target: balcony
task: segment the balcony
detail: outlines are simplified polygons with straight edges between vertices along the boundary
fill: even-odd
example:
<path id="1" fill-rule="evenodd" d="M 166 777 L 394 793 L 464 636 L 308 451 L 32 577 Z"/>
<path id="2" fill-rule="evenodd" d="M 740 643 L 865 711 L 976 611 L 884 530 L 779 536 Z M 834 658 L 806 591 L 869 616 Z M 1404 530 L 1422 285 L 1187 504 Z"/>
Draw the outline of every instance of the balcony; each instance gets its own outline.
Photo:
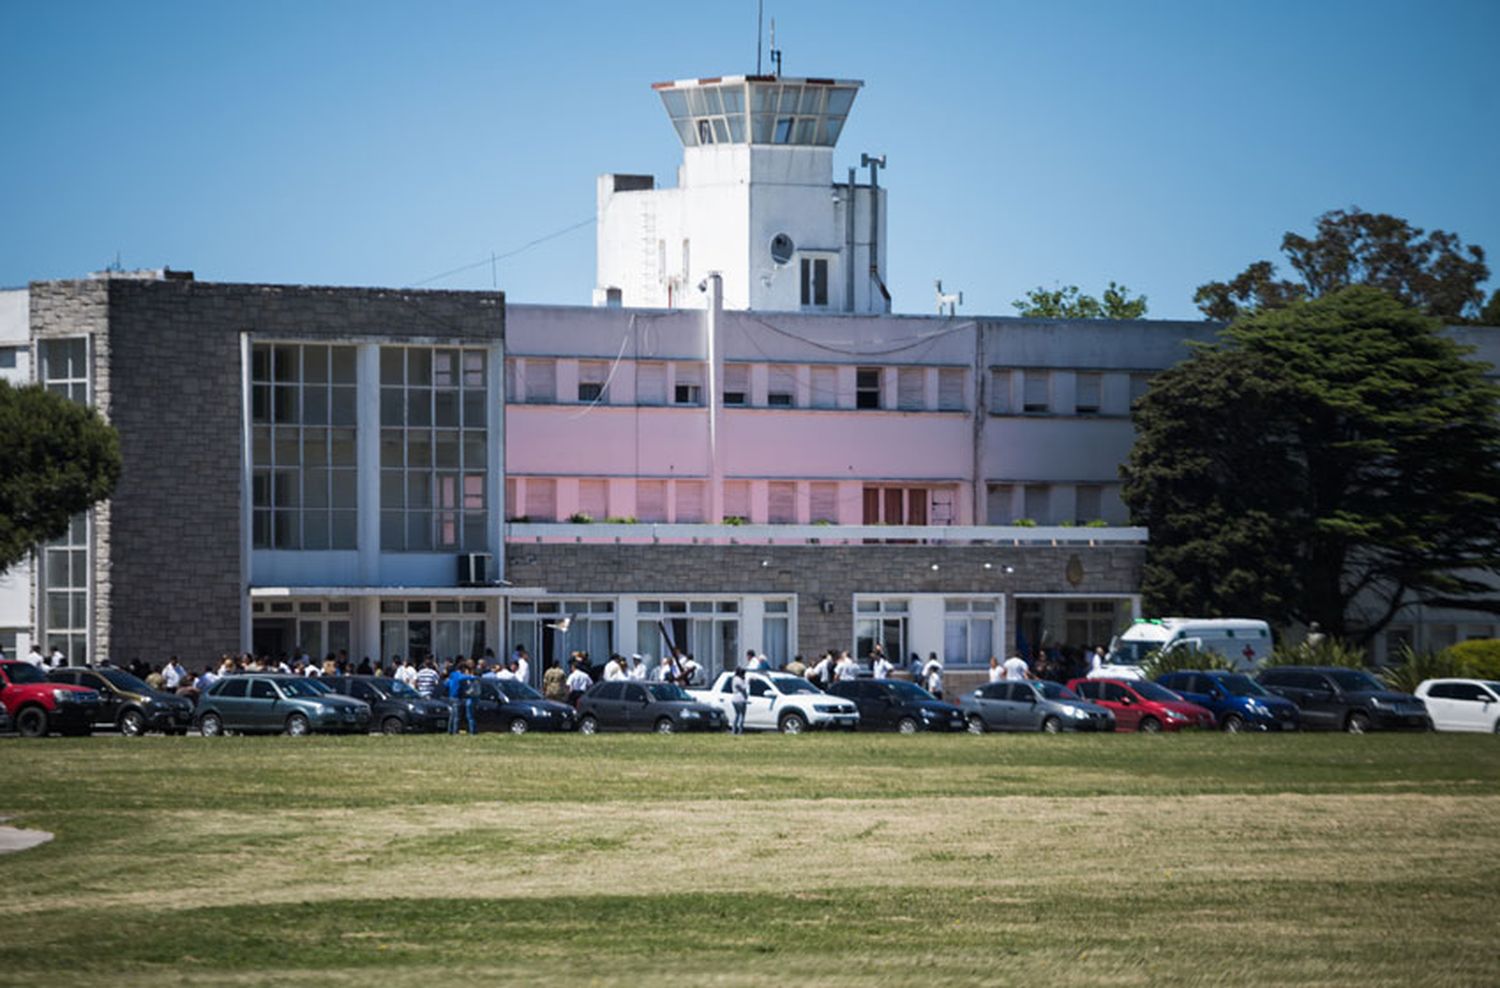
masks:
<path id="1" fill-rule="evenodd" d="M 841 545 L 878 544 L 1032 546 L 1114 546 L 1147 544 L 1148 530 L 1140 527 L 835 525 L 725 525 L 645 523 L 510 523 L 505 524 L 505 542 L 509 545 L 555 543 L 755 545 Z"/>

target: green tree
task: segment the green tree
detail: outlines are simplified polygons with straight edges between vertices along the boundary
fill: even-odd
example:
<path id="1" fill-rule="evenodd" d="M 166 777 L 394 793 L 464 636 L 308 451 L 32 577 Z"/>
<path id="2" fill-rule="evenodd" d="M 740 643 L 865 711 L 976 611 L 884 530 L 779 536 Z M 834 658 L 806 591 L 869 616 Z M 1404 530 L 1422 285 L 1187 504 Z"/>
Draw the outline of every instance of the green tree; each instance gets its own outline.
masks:
<path id="1" fill-rule="evenodd" d="M 1464 322 L 1478 317 L 1485 298 L 1479 285 L 1490 276 L 1482 247 L 1463 245 L 1457 236 L 1437 229 L 1428 234 L 1404 220 L 1387 214 L 1372 214 L 1353 208 L 1328 212 L 1316 219 L 1317 234 L 1311 239 L 1287 231 L 1280 247 L 1300 280 L 1277 279 L 1273 262 L 1257 261 L 1229 282 L 1209 282 L 1196 289 L 1194 301 L 1208 318 L 1229 321 L 1244 315 L 1323 296 L 1354 284 L 1379 287 L 1395 298 L 1425 314 L 1451 322 Z"/>
<path id="2" fill-rule="evenodd" d="M 1080 293 L 1080 289 L 1073 285 L 1051 290 L 1039 287 L 1026 293 L 1026 299 L 1012 302 L 1020 316 L 1041 318 L 1133 320 L 1143 318 L 1147 311 L 1147 298 L 1144 294 L 1131 299 L 1128 287 L 1111 281 L 1100 299 Z"/>
<path id="3" fill-rule="evenodd" d="M 64 535 L 72 516 L 111 496 L 122 466 L 116 430 L 102 421 L 97 412 L 37 386 L 15 387 L 0 380 L 0 572 L 24 558 L 35 544 Z"/>
<path id="4" fill-rule="evenodd" d="M 1187 360 L 1157 376 L 1135 408 L 1137 440 L 1123 469 L 1123 494 L 1135 524 L 1149 527 L 1151 542 L 1142 588 L 1151 612 L 1258 616 L 1278 623 L 1318 621 L 1330 635 L 1364 643 L 1387 624 L 1405 601 L 1500 612 L 1492 587 L 1476 577 L 1500 571 L 1500 389 L 1485 380 L 1485 368 L 1442 332 L 1442 325 L 1372 288 L 1358 286 L 1242 319 L 1229 327 L 1216 345 L 1199 347 Z"/>
<path id="5" fill-rule="evenodd" d="M 1481 325 L 1493 327 L 1500 327 L 1500 289 L 1497 289 L 1493 294 L 1481 313 L 1478 321 Z"/>

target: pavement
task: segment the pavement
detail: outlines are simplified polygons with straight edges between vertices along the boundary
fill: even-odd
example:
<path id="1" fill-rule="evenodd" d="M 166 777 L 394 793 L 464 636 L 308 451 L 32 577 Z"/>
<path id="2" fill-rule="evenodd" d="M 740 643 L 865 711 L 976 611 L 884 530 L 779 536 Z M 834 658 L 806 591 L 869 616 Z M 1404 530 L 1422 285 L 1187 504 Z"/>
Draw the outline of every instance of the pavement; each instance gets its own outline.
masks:
<path id="1" fill-rule="evenodd" d="M 0 854 L 22 851 L 30 849 L 53 839 L 53 834 L 42 831 L 20 829 L 0 824 Z"/>

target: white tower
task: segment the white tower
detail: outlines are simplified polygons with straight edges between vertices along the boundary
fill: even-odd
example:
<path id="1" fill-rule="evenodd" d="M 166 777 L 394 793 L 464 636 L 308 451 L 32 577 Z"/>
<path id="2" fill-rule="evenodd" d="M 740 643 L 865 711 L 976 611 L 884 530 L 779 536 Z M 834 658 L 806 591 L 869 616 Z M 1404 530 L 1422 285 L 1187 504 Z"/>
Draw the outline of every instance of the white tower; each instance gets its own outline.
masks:
<path id="1" fill-rule="evenodd" d="M 734 309 L 881 313 L 891 311 L 885 276 L 885 190 L 872 184 L 858 185 L 851 167 L 847 183 L 833 182 L 833 151 L 861 81 L 769 76 L 732 76 L 654 84 L 685 150 L 676 188 L 657 189 L 651 176 L 609 174 L 599 177 L 595 304 L 637 307 L 703 307 L 706 297 L 696 286 L 712 270 L 722 275 L 724 307 Z"/>

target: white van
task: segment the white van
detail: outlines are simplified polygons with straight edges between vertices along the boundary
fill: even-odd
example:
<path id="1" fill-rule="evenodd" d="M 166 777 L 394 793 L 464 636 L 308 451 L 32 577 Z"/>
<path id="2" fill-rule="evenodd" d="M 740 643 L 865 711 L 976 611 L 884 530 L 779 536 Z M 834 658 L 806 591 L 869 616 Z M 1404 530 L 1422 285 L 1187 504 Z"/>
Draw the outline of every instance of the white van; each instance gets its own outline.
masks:
<path id="1" fill-rule="evenodd" d="M 1233 618 L 1219 619 L 1171 617 L 1156 619 L 1138 619 L 1127 629 L 1113 639 L 1103 665 L 1089 673 L 1092 678 L 1142 679 L 1140 662 L 1152 651 L 1173 651 L 1181 649 L 1214 652 L 1233 662 L 1238 672 L 1257 668 L 1272 652 L 1272 638 L 1268 624 L 1262 620 Z"/>

